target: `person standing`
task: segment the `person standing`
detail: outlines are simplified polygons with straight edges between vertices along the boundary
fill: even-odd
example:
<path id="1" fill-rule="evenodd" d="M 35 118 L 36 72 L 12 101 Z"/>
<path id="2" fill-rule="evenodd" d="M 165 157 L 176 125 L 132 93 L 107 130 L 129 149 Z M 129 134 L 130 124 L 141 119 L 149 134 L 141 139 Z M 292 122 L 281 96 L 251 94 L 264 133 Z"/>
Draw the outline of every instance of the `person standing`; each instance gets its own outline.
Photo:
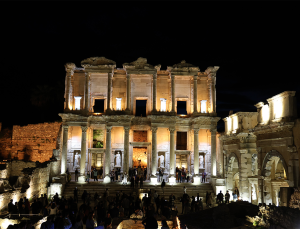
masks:
<path id="1" fill-rule="evenodd" d="M 178 172 L 178 184 L 180 182 L 181 184 L 181 178 L 182 172 L 181 174 L 181 169 L 179 169 Z"/>
<path id="2" fill-rule="evenodd" d="M 163 176 L 162 170 L 160 168 L 159 171 L 159 181 L 160 183 Z"/>
<path id="3" fill-rule="evenodd" d="M 164 195 L 164 191 L 165 183 L 164 178 L 161 184 L 161 187 Z"/>
<path id="4" fill-rule="evenodd" d="M 144 188 L 143 187 L 143 177 L 141 177 L 140 180 L 140 189 Z"/>
<path id="5" fill-rule="evenodd" d="M 184 194 L 186 194 L 187 189 L 185 185 L 183 189 Z"/>
<path id="6" fill-rule="evenodd" d="M 75 174 L 75 183 L 77 181 L 78 183 L 78 169 L 76 167 Z"/>
<path id="7" fill-rule="evenodd" d="M 89 184 L 90 175 L 90 172 L 88 171 L 87 170 L 86 180 Z"/>
<path id="8" fill-rule="evenodd" d="M 202 181 L 200 182 L 205 183 L 206 181 L 206 173 L 207 172 L 203 171 L 202 176 Z"/>
<path id="9" fill-rule="evenodd" d="M 228 203 L 229 203 L 230 195 L 228 191 L 227 191 L 225 195 L 225 204 Z"/>
<path id="10" fill-rule="evenodd" d="M 75 187 L 74 192 L 74 201 L 78 202 L 78 191 L 77 187 Z"/>
<path id="11" fill-rule="evenodd" d="M 97 174 L 98 176 L 98 173 L 96 169 L 96 167 L 93 172 L 94 174 L 94 181 L 97 180 L 98 182 Z"/>

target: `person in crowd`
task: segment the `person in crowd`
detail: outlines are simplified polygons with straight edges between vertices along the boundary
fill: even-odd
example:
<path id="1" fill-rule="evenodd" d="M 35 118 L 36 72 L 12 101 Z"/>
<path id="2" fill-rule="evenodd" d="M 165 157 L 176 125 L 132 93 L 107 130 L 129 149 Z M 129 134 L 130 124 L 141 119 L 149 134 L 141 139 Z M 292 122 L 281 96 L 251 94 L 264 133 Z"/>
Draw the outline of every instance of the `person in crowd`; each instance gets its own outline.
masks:
<path id="1" fill-rule="evenodd" d="M 53 216 L 48 216 L 47 219 L 47 221 L 42 223 L 41 225 L 41 229 L 54 229 Z"/>
<path id="2" fill-rule="evenodd" d="M 88 171 L 87 170 L 86 178 L 86 182 L 90 183 L 89 182 L 90 176 L 90 172 Z"/>
<path id="3" fill-rule="evenodd" d="M 178 169 L 178 184 L 180 182 L 181 184 L 182 174 L 181 169 Z"/>
<path id="4" fill-rule="evenodd" d="M 98 176 L 98 170 L 97 172 L 96 167 L 93 172 L 94 176 L 94 181 L 97 180 L 98 182 L 97 174 Z"/>
<path id="5" fill-rule="evenodd" d="M 161 182 L 161 180 L 163 177 L 163 173 L 161 167 L 159 170 L 159 182 Z"/>
<path id="6" fill-rule="evenodd" d="M 9 213 L 12 213 L 13 209 L 13 199 L 11 199 L 8 205 L 8 209 Z"/>
<path id="7" fill-rule="evenodd" d="M 143 220 L 142 223 L 145 227 L 145 229 L 152 229 L 156 228 L 154 229 L 158 228 L 158 224 L 156 219 L 155 219 L 153 215 L 149 215 L 151 216 L 147 216 L 146 219 Z"/>
<path id="8" fill-rule="evenodd" d="M 183 191 L 186 195 L 187 190 L 186 186 L 183 187 Z"/>
<path id="9" fill-rule="evenodd" d="M 111 213 L 107 213 L 107 214 L 104 220 L 104 225 L 105 229 L 111 228 L 112 224 L 112 220 L 110 214 Z"/>
<path id="10" fill-rule="evenodd" d="M 143 177 L 141 177 L 140 180 L 140 189 L 144 188 L 143 187 Z"/>
<path id="11" fill-rule="evenodd" d="M 94 225 L 93 212 L 90 212 L 86 221 L 86 229 L 94 229 Z"/>
<path id="12" fill-rule="evenodd" d="M 74 192 L 74 201 L 78 202 L 78 193 L 79 191 L 77 187 L 75 187 Z"/>
<path id="13" fill-rule="evenodd" d="M 221 190 L 220 191 L 217 196 L 217 199 L 219 204 L 223 203 L 223 194 Z"/>
<path id="14" fill-rule="evenodd" d="M 228 203 L 229 203 L 230 195 L 228 190 L 225 195 L 225 204 Z"/>
<path id="15" fill-rule="evenodd" d="M 135 183 L 134 178 L 132 175 L 130 179 L 131 185 L 130 183 L 131 188 L 134 188 L 134 181 Z"/>
<path id="16" fill-rule="evenodd" d="M 78 183 L 78 173 L 79 173 L 77 168 L 76 167 L 75 174 L 75 183 L 77 181 Z"/>
<path id="17" fill-rule="evenodd" d="M 165 183 L 164 178 L 161 184 L 161 187 L 164 195 L 164 191 Z"/>
<path id="18" fill-rule="evenodd" d="M 202 178 L 201 182 L 204 183 L 206 182 L 205 178 L 206 180 L 206 172 L 204 170 L 202 174 Z"/>

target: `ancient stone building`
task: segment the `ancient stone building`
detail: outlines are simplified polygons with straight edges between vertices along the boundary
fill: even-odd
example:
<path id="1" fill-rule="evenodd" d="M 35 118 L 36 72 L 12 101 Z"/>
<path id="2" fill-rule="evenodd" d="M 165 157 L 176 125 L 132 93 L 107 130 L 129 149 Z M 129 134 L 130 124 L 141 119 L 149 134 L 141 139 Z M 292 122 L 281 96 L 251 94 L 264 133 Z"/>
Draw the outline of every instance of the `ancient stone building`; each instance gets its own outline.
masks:
<path id="1" fill-rule="evenodd" d="M 71 172 L 78 168 L 82 176 L 93 166 L 98 168 L 103 167 L 105 176 L 104 182 L 110 182 L 109 175 L 111 170 L 121 167 L 121 172 L 128 172 L 130 167 L 141 165 L 147 167 L 148 177 L 152 182 L 156 182 L 158 169 L 163 168 L 165 179 L 170 182 L 175 182 L 175 167 L 186 167 L 193 175 L 195 184 L 200 182 L 199 174 L 206 170 L 209 179 L 217 177 L 217 170 L 223 166 L 217 166 L 216 157 L 217 157 L 216 128 L 218 119 L 216 111 L 216 93 L 215 89 L 217 66 L 208 68 L 203 72 L 197 67 L 183 61 L 163 71 L 160 65 L 154 66 L 148 64 L 146 59 L 140 58 L 133 62 L 123 64 L 123 68 L 116 68 L 116 62 L 102 57 L 93 57 L 81 61 L 81 67 L 77 67 L 72 63 L 66 63 L 65 100 L 65 108 L 64 113 L 59 114 L 63 121 L 63 138 L 61 170 L 63 174 L 68 167 Z M 81 182 L 85 178 L 81 177 Z"/>
<path id="2" fill-rule="evenodd" d="M 220 136 L 220 143 L 224 156 L 226 187 L 228 190 L 233 191 L 235 187 L 239 188 L 241 198 L 255 204 L 263 202 L 268 204 L 271 203 L 287 206 L 285 200 L 280 200 L 280 187 L 298 187 L 299 183 L 299 164 L 300 128 L 299 119 L 297 119 L 297 111 L 295 93 L 294 91 L 286 91 L 267 100 L 267 104 L 260 102 L 256 104 L 257 112 L 240 112 L 231 115 L 223 119 L 225 123 L 225 133 Z"/>

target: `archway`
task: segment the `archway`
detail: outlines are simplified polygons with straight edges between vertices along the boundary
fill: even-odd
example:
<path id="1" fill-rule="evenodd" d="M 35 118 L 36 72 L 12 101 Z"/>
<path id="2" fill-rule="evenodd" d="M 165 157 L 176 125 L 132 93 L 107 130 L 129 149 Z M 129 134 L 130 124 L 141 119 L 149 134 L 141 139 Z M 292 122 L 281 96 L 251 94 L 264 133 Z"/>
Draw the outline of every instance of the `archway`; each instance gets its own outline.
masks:
<path id="1" fill-rule="evenodd" d="M 262 176 L 264 176 L 263 191 L 263 198 L 265 203 L 268 204 L 270 203 L 279 206 L 280 202 L 280 194 L 279 196 L 280 187 L 289 187 L 287 181 L 289 178 L 287 173 L 288 169 L 287 165 L 284 159 L 281 154 L 277 151 L 275 150 L 271 150 L 271 151 L 267 153 L 264 159 L 263 164 Z"/>
<path id="2" fill-rule="evenodd" d="M 226 187 L 230 194 L 232 199 L 232 195 L 236 187 L 239 189 L 239 162 L 238 158 L 235 153 L 231 153 L 228 157 L 227 164 L 227 178 Z"/>

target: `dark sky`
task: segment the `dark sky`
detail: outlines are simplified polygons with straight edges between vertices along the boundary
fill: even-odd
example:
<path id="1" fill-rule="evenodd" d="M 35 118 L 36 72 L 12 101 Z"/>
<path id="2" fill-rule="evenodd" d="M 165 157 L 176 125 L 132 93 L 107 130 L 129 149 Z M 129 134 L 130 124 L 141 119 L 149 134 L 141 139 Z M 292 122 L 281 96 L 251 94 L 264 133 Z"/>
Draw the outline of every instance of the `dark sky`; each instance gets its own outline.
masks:
<path id="1" fill-rule="evenodd" d="M 123 63 L 133 61 L 140 57 L 148 58 L 148 63 L 153 65 L 162 64 L 162 70 L 184 60 L 199 67 L 202 72 L 209 66 L 220 66 L 217 75 L 217 114 L 222 118 L 228 116 L 230 110 L 236 111 L 256 111 L 254 104 L 287 90 L 295 90 L 298 98 L 299 88 L 299 29 L 300 15 L 297 11 L 299 5 L 292 2 L 248 2 L 244 3 L 234 2 L 147 2 L 140 3 L 100 2 L 67 2 L 27 3 L 14 2 L 2 4 L 1 25 L 0 121 L 4 127 L 59 120 L 61 118 L 57 114 L 63 111 L 63 101 L 65 73 L 64 63 L 73 62 L 80 67 L 81 60 L 95 56 L 104 56 L 117 62 L 117 67 L 121 68 Z M 221 120 L 218 125 L 218 131 L 224 131 L 224 124 Z"/>

